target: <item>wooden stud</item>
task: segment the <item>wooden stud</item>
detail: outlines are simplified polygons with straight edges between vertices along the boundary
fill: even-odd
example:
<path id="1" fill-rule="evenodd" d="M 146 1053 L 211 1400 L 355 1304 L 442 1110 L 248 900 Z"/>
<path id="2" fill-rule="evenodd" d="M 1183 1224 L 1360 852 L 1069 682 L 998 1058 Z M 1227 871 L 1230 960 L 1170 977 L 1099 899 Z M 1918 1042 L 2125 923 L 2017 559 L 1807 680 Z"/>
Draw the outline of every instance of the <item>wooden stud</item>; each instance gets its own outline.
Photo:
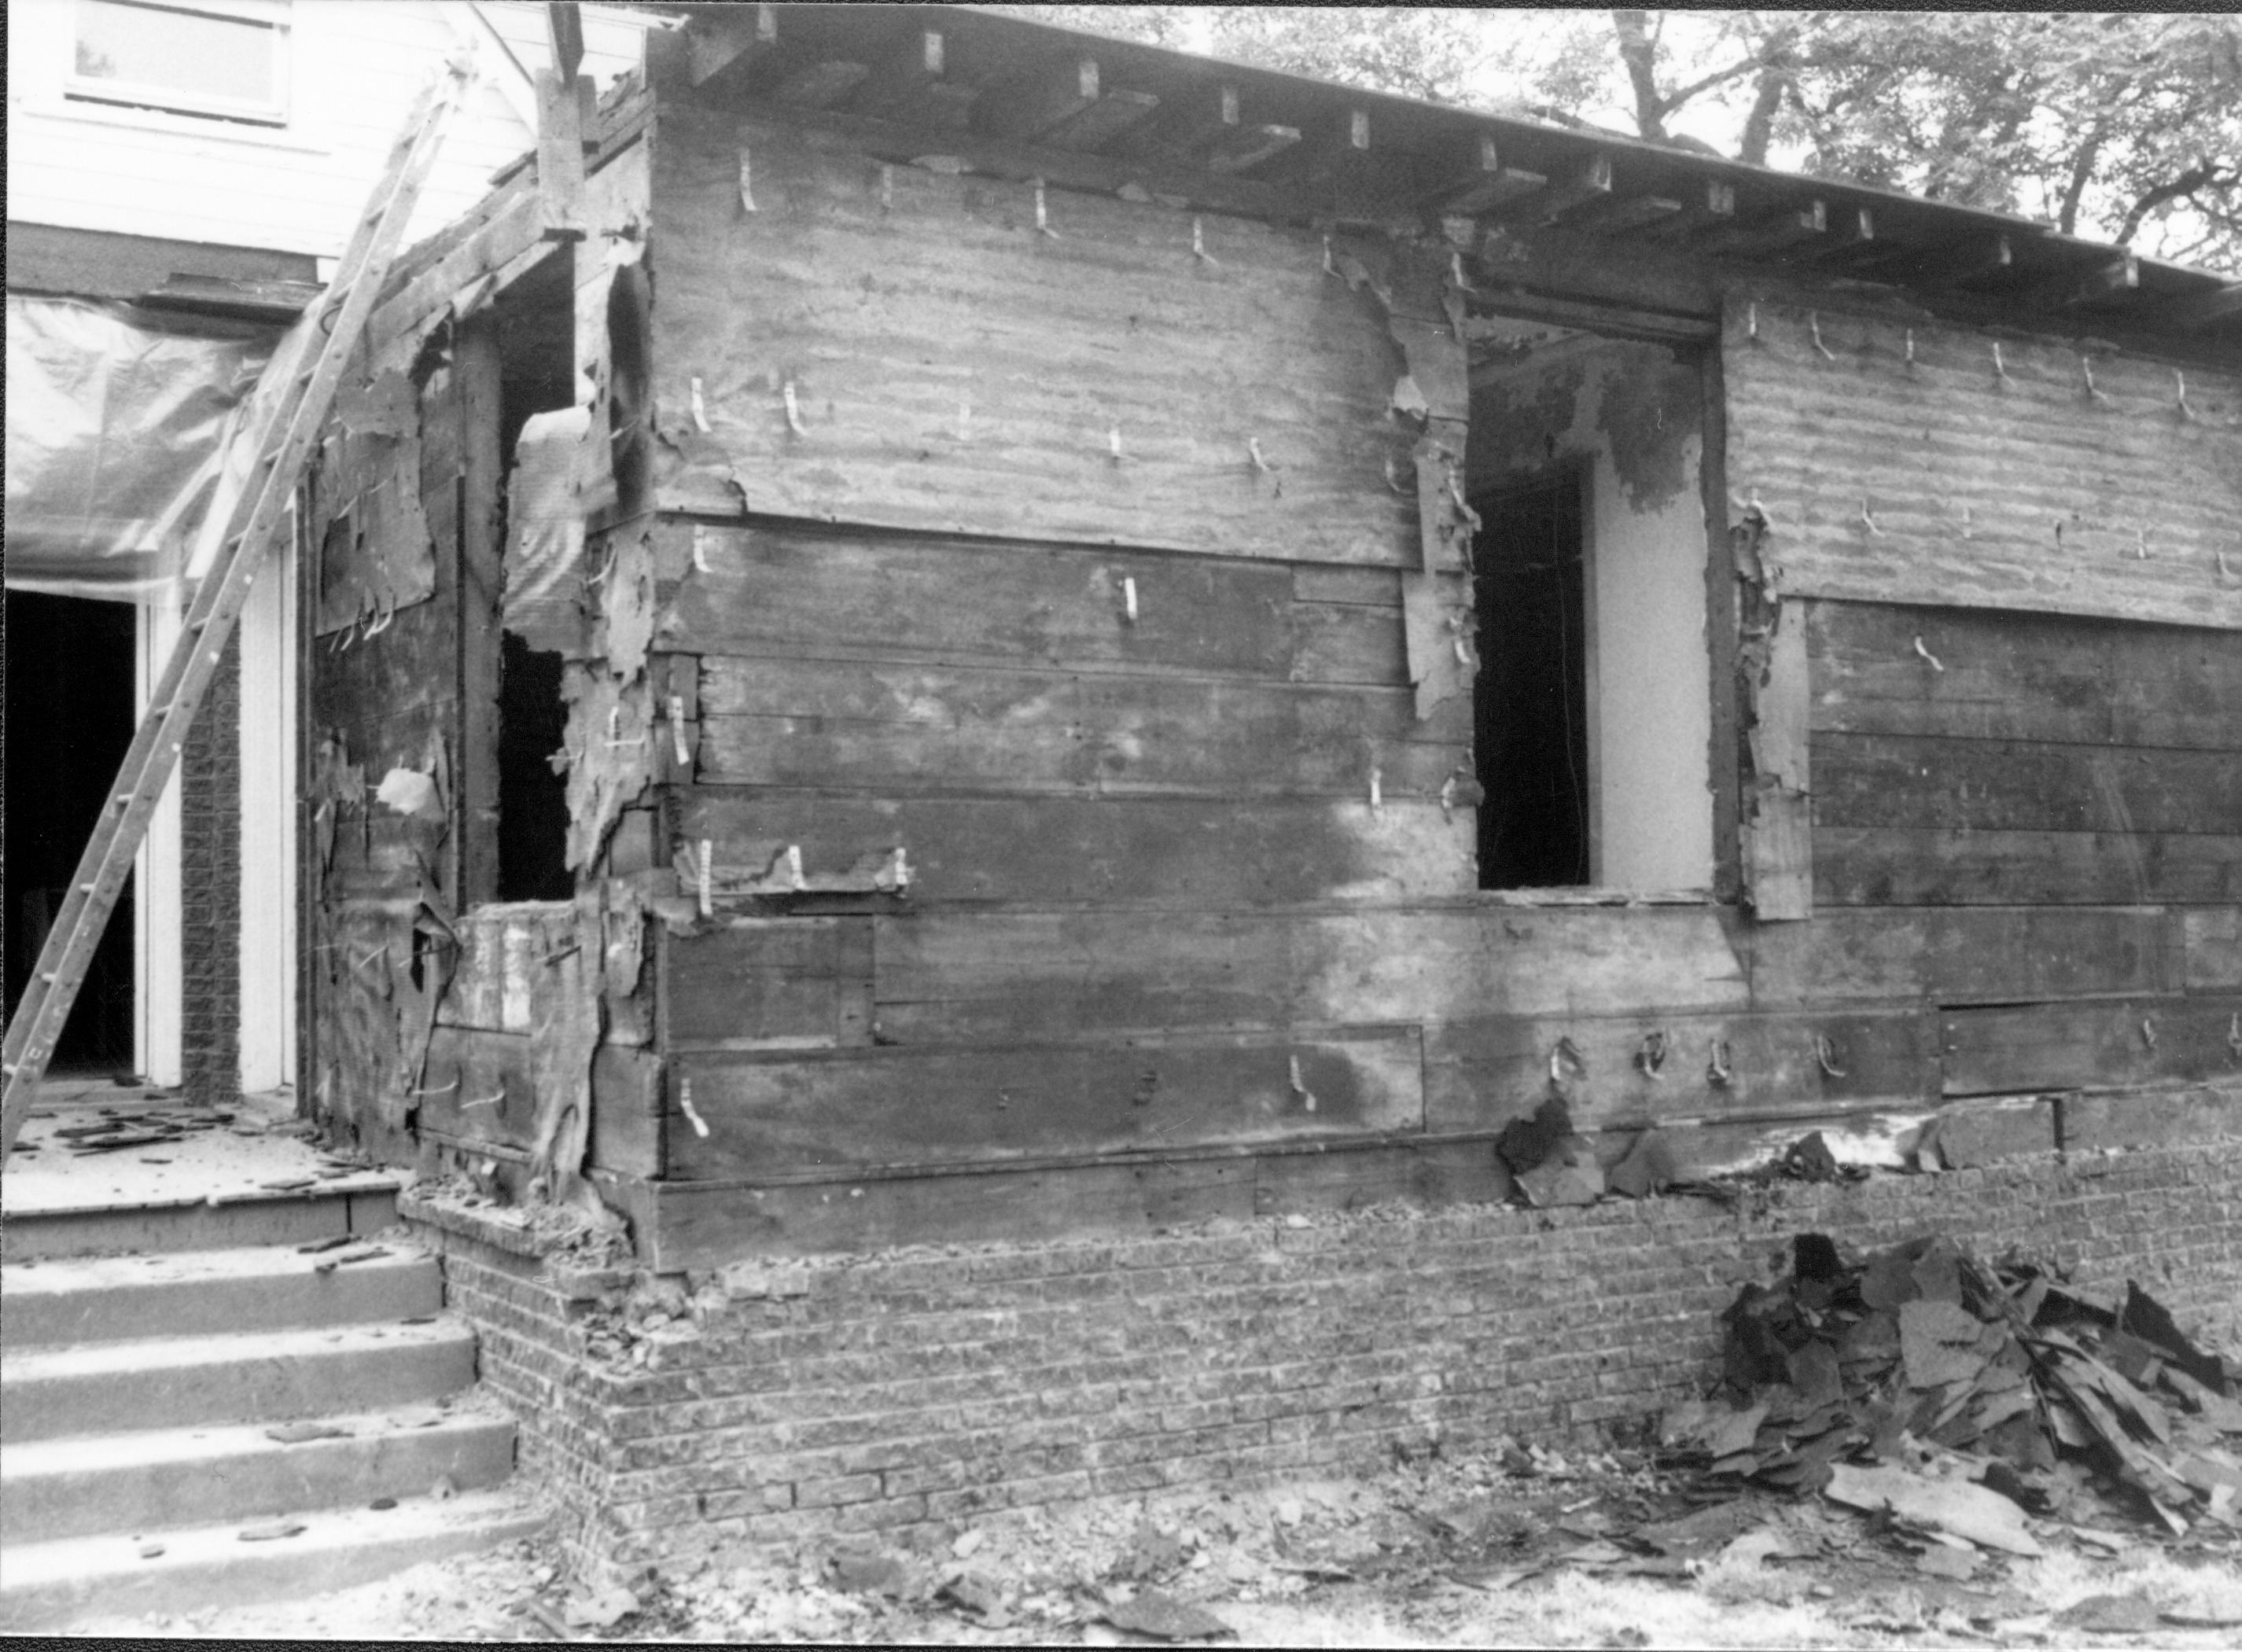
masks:
<path id="1" fill-rule="evenodd" d="M 1610 195 L 1613 185 L 1611 158 L 1599 151 L 1564 177 L 1553 178 L 1547 190 L 1534 204 L 1545 221 L 1562 218 L 1575 210 L 1603 200 Z"/>
<path id="2" fill-rule="evenodd" d="M 686 35 L 690 82 L 698 87 L 735 63 L 766 55 L 776 45 L 778 37 L 777 5 L 760 3 L 751 7 L 709 7 L 695 14 Z"/>
<path id="3" fill-rule="evenodd" d="M 1603 235 L 1628 234 L 1658 224 L 1683 211 L 1682 201 L 1650 194 L 1621 198 L 1613 198 L 1584 205 L 1566 220 L 1567 228 Z"/>
<path id="4" fill-rule="evenodd" d="M 581 202 L 584 185 L 583 128 L 581 123 L 581 104 L 574 81 L 563 82 L 553 70 L 542 70 L 535 77 L 540 116 L 537 150 L 539 188 L 543 207 L 543 235 L 548 240 L 576 240 L 586 236 Z"/>

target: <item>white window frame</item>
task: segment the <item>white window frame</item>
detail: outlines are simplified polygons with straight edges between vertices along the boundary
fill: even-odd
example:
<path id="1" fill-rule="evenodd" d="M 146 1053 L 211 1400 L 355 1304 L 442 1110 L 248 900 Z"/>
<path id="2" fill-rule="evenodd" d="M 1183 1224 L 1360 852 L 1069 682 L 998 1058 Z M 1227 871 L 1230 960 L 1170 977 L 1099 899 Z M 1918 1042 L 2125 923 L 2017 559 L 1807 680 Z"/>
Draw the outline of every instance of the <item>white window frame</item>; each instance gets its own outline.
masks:
<path id="1" fill-rule="evenodd" d="M 273 32 L 275 99 L 271 104 L 225 98 L 149 83 L 80 75 L 76 69 L 77 0 L 69 0 L 70 25 L 65 31 L 64 102 L 74 105 L 98 104 L 113 108 L 147 109 L 201 119 L 225 120 L 271 130 L 288 130 L 293 119 L 292 89 L 292 30 L 289 0 L 108 0 L 109 3 L 150 10 L 169 11 L 261 24 Z"/>

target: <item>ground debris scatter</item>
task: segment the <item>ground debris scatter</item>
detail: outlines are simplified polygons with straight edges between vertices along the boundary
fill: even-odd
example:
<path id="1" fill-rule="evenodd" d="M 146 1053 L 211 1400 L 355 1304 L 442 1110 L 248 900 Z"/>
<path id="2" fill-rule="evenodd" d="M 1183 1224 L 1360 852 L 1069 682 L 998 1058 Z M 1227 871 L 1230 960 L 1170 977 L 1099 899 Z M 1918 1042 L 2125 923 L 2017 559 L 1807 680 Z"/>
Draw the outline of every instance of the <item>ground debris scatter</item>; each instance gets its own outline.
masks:
<path id="1" fill-rule="evenodd" d="M 356 1636 L 372 1622 L 399 1638 L 887 1644 L 1714 1647 L 2233 1646 L 2242 1624 L 2242 1537 L 2228 1486 L 2242 1426 L 2234 1355 L 2200 1348 L 2145 1292 L 2104 1296 L 2018 1259 L 1987 1266 L 1942 1239 L 1923 1239 L 1848 1263 L 1825 1238 L 1797 1239 L 1790 1273 L 1775 1286 L 1748 1286 L 1725 1316 L 1728 1350 L 1718 1393 L 1592 1443 L 1418 1446 L 1348 1477 L 1266 1487 L 1220 1483 L 1156 1496 L 1009 1509 L 893 1537 L 813 1535 L 778 1550 L 712 1538 L 705 1548 L 588 1579 L 547 1541 L 421 1567 L 378 1584 L 283 1605 L 73 1625 L 80 1633 L 191 1633 L 238 1637 Z"/>

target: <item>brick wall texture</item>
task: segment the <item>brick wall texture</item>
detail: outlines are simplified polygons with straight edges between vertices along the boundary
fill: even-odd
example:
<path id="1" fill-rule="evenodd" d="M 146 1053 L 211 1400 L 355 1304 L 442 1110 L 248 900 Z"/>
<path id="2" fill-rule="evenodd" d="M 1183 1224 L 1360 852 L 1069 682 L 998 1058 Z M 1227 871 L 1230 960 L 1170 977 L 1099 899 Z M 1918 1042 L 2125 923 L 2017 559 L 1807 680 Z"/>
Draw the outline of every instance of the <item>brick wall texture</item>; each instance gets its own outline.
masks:
<path id="1" fill-rule="evenodd" d="M 180 755 L 182 888 L 182 1060 L 184 1092 L 192 1100 L 217 1103 L 238 1098 L 240 804 L 239 648 L 238 636 L 230 638 Z"/>
<path id="2" fill-rule="evenodd" d="M 1717 1376 L 1721 1313 L 1743 1281 L 1782 1273 L 1795 1232 L 1824 1231 L 1851 1252 L 1937 1230 L 1992 1258 L 2015 1248 L 2064 1264 L 2086 1283 L 2138 1280 L 2214 1345 L 2242 1336 L 2242 1141 L 2058 1158 L 2053 1155 L 1944 1174 L 1743 1191 L 1733 1205 L 1685 1196 L 1542 1212 L 1490 1205 L 1278 1219 L 1139 1239 L 923 1249 L 735 1268 L 722 1304 L 696 1275 L 695 1327 L 607 1356 L 587 1353 L 587 1336 L 615 1316 L 543 1264 L 440 1231 L 451 1302 L 480 1329 L 483 1378 L 520 1419 L 522 1467 L 555 1497 L 566 1540 L 581 1561 L 624 1565 L 723 1548 L 882 1531 L 900 1542 L 947 1536 L 979 1514 L 1007 1507 L 1341 1472 L 1406 1451 L 1465 1449 L 1495 1436 L 1579 1439 L 1647 1417 Z"/>

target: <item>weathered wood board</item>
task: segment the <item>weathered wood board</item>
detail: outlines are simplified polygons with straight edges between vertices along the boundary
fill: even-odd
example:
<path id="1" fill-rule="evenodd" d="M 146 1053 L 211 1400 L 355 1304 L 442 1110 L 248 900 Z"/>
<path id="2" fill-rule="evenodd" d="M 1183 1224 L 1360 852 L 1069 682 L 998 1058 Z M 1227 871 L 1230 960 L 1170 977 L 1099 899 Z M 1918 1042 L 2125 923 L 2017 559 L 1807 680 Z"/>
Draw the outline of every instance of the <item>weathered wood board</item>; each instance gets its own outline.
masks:
<path id="1" fill-rule="evenodd" d="M 1553 910 L 1463 908 L 1369 910 L 1359 914 L 934 913 L 877 920 L 876 1007 L 877 1037 L 899 1043 L 998 1041 L 1088 1031 L 1445 1021 L 1494 1015 L 1616 1014 L 1646 1011 L 1739 1010 L 1746 1005 L 1745 974 L 1728 917 L 1711 909 Z"/>
<path id="2" fill-rule="evenodd" d="M 1370 796 L 1373 768 L 1380 770 L 1384 793 L 1436 797 L 1452 775 L 1469 778 L 1470 704 L 1453 700 L 1420 723 L 1408 690 L 1133 676 L 1100 673 L 704 657 L 701 686 L 700 778 L 715 783 L 861 788 L 871 791 L 1098 792 L 1219 796 L 1309 795 Z"/>
<path id="3" fill-rule="evenodd" d="M 1961 829 L 1824 825 L 1816 826 L 1816 898 L 1828 905 L 2098 904 L 2230 903 L 2242 899 L 2242 835 Z"/>
<path id="4" fill-rule="evenodd" d="M 678 1057 L 672 1085 L 695 1108 L 684 1124 L 671 1120 L 668 1175 L 684 1180 L 728 1178 L 782 1169 L 973 1162 L 992 1158 L 1169 1150 L 1193 1145 L 1393 1133 L 1423 1128 L 1421 1044 L 1415 1028 L 1320 1030 L 1285 1035 L 955 1051 L 886 1050 L 828 1058 L 752 1060 L 695 1052 Z"/>
<path id="5" fill-rule="evenodd" d="M 1437 1132 L 1497 1128 L 1509 1118 L 1530 1115 L 1552 1091 L 1552 1067 L 1577 1128 L 1625 1128 L 1711 1118 L 1797 1117 L 1822 1109 L 1845 1112 L 1872 1105 L 1896 1108 L 1931 1105 L 1940 1090 L 1934 1029 L 1926 1011 L 1904 1009 L 1869 1012 L 1477 1018 L 1433 1025 L 1426 1030 L 1426 1128 Z M 1560 1053 L 1560 1040 L 1569 1041 L 1578 1063 Z"/>
<path id="6" fill-rule="evenodd" d="M 2084 1152 L 2194 1144 L 2242 1137 L 2242 1085 L 2222 1084 L 2112 1094 L 2108 1092 L 2063 1096 L 2058 1103 L 2063 1144 L 2068 1152 Z"/>
<path id="7" fill-rule="evenodd" d="M 873 977 L 873 920 L 868 917 L 749 917 L 697 934 L 662 937 L 658 943 L 664 1048 L 750 1050 L 833 1048 L 869 1043 Z"/>
<path id="8" fill-rule="evenodd" d="M 1944 829 L 2093 832 L 2151 838 L 2170 834 L 2233 835 L 2242 830 L 2242 753 L 2160 749 L 2084 747 L 2042 742 L 1950 739 L 1938 736 L 1830 733 L 1815 737 L 1815 823 Z"/>
<path id="9" fill-rule="evenodd" d="M 1807 604 L 1814 732 L 2219 750 L 2242 750 L 2242 634 L 2195 628 L 2118 622 L 2067 615 L 1979 612 L 1869 602 L 1816 601 Z"/>
<path id="10" fill-rule="evenodd" d="M 1728 299 L 1722 347 L 1728 407 L 1728 484 L 1738 500 L 1758 500 L 1772 530 L 1762 553 L 1784 594 L 2091 615 L 2242 630 L 2242 375 L 2192 366 L 2182 382 L 2172 366 L 2065 342 L 2002 337 L 1931 321 L 1801 306 L 1736 293 Z"/>
<path id="11" fill-rule="evenodd" d="M 1389 484 L 1387 460 L 1406 467 L 1413 434 L 1388 409 L 1402 360 L 1372 299 L 1326 275 L 1320 239 L 1304 231 L 1051 187 L 1044 191 L 1050 234 L 1038 233 L 1030 185 L 874 160 L 835 135 L 729 118 L 681 104 L 665 110 L 654 173 L 654 361 L 661 499 L 668 508 L 761 513 L 885 526 L 1403 567 L 1418 559 L 1414 498 Z"/>
<path id="12" fill-rule="evenodd" d="M 741 863 L 746 845 L 798 844 L 809 876 L 842 872 L 903 849 L 911 871 L 910 897 L 915 905 L 997 901 L 1030 904 L 1147 905 L 1198 911 L 1317 901 L 1376 902 L 1467 894 L 1476 887 L 1475 822 L 1469 808 L 1442 809 L 1436 800 L 1391 796 L 1373 810 L 1367 798 L 1194 798 L 1040 796 L 1029 802 L 1010 798 L 899 797 L 701 786 L 680 790 L 675 808 L 680 847 L 710 840 L 712 863 L 722 870 Z"/>
<path id="13" fill-rule="evenodd" d="M 2242 997 L 2210 996 L 2004 1006 L 1948 1011 L 1940 1018 L 1944 1091 L 1950 1095 L 2089 1088 L 2107 1089 L 2165 1080 L 2242 1076 Z"/>
<path id="14" fill-rule="evenodd" d="M 2242 989 L 2242 901 L 2221 907 L 2188 911 L 2183 916 L 2185 984 L 2189 991 Z"/>
<path id="15" fill-rule="evenodd" d="M 2178 914 L 2156 908 L 1982 907 L 1838 910 L 1821 910 L 1809 924 L 1762 927 L 1749 933 L 1752 1001 L 1767 1007 L 1917 999 L 1955 1005 L 2168 993 L 2181 986 L 2183 956 Z"/>
<path id="16" fill-rule="evenodd" d="M 1252 677 L 1272 681 L 1406 686 L 1408 680 L 1400 617 L 1386 607 L 1299 599 L 1289 569 L 1265 562 L 777 526 L 738 528 L 671 520 L 654 530 L 663 563 L 686 569 L 663 608 L 655 647 L 702 655 L 1091 667 L 1100 670 Z"/>

